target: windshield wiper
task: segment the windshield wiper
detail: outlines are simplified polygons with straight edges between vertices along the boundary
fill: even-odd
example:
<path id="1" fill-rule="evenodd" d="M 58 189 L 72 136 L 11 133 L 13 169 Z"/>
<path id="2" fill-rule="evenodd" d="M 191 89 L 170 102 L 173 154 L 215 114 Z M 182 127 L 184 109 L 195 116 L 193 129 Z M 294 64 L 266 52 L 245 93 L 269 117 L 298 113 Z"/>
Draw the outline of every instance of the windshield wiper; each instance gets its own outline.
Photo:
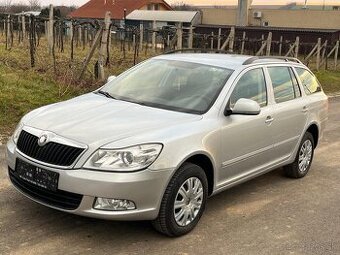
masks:
<path id="1" fill-rule="evenodd" d="M 122 100 L 127 102 L 136 104 L 144 106 L 150 106 L 151 103 L 146 103 L 142 101 L 127 99 L 122 99 Z"/>
<path id="2" fill-rule="evenodd" d="M 95 93 L 103 95 L 107 97 L 107 98 L 116 99 L 118 98 L 116 98 L 109 93 L 105 91 L 99 90 L 95 92 Z"/>

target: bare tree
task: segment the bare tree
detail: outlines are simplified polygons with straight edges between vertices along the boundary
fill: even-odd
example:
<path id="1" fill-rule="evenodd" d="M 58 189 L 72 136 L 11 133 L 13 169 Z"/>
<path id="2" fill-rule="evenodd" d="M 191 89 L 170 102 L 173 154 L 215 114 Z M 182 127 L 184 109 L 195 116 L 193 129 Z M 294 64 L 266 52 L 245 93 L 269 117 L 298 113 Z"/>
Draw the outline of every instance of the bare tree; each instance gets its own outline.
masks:
<path id="1" fill-rule="evenodd" d="M 13 13 L 18 13 L 25 12 L 30 10 L 29 6 L 22 3 L 22 2 L 18 2 L 20 3 L 14 4 L 12 5 L 10 9 L 10 12 Z"/>
<path id="2" fill-rule="evenodd" d="M 172 4 L 172 8 L 175 10 L 180 11 L 191 11 L 197 9 L 194 6 L 187 4 L 183 1 L 179 1 Z"/>
<path id="3" fill-rule="evenodd" d="M 30 9 L 32 11 L 37 11 L 41 10 L 41 4 L 40 0 L 28 0 Z"/>
<path id="4" fill-rule="evenodd" d="M 12 0 L 1 0 L 0 3 L 0 11 L 4 13 L 9 13 L 11 9 L 12 4 Z"/>

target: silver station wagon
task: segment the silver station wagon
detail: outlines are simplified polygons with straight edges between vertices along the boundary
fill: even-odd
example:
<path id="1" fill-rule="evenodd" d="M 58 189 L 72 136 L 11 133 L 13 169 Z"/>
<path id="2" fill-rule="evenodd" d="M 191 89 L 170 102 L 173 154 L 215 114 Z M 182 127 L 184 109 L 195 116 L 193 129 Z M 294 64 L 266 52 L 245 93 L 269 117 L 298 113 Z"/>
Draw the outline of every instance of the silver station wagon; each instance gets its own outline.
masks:
<path id="1" fill-rule="evenodd" d="M 221 54 L 183 53 L 161 55 L 141 63 L 117 77 L 111 77 L 106 85 L 95 91 L 70 100 L 36 109 L 23 117 L 7 145 L 8 175 L 15 188 L 29 198 L 43 205 L 63 211 L 85 216 L 114 220 L 151 220 L 154 227 L 160 232 L 170 236 L 179 236 L 187 233 L 195 227 L 202 215 L 208 198 L 226 189 L 282 166 L 287 176 L 294 178 L 304 177 L 309 171 L 313 158 L 313 153 L 319 142 L 327 120 L 328 100 L 316 78 L 310 70 L 296 59 L 275 57 L 257 57 Z"/>

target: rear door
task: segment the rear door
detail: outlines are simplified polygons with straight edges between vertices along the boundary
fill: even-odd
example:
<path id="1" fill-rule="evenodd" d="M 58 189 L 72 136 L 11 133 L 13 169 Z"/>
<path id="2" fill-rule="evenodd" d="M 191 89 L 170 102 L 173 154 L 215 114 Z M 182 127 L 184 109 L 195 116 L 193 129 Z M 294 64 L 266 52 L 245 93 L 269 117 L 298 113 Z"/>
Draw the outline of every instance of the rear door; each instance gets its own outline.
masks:
<path id="1" fill-rule="evenodd" d="M 268 66 L 267 70 L 273 90 L 275 105 L 273 117 L 272 127 L 273 141 L 274 139 L 275 161 L 278 163 L 285 160 L 290 157 L 298 143 L 299 140 L 305 128 L 308 117 L 308 102 L 304 96 L 303 98 L 297 79 L 293 70 L 290 66 Z"/>

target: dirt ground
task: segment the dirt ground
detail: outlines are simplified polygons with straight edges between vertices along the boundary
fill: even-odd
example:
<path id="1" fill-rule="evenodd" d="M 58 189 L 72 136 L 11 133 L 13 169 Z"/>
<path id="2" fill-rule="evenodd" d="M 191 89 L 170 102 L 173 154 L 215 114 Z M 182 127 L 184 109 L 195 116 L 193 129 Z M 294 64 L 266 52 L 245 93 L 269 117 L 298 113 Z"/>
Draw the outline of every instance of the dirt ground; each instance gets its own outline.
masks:
<path id="1" fill-rule="evenodd" d="M 208 202 L 207 209 L 197 228 L 186 236 L 173 239 L 163 236 L 154 231 L 148 222 L 113 222 L 80 217 L 53 210 L 32 202 L 17 192 L 11 185 L 6 177 L 5 148 L 0 145 L 0 254 L 157 254 L 297 254 L 340 254 L 340 99 L 330 99 L 330 119 L 323 139 L 316 151 L 313 165 L 309 174 L 306 178 L 299 180 L 286 179 L 280 169 L 233 188 L 211 198 Z"/>

